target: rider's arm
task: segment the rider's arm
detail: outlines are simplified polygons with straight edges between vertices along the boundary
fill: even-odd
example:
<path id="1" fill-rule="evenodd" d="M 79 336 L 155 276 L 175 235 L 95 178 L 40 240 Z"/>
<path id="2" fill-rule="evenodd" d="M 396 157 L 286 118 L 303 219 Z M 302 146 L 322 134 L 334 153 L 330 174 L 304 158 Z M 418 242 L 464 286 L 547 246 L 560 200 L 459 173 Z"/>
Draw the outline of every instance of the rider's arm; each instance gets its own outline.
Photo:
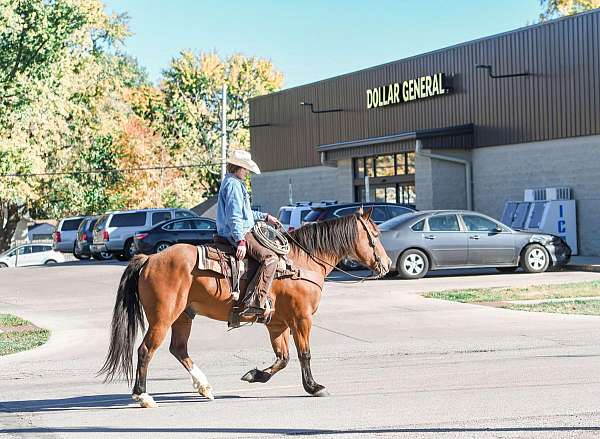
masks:
<path id="1" fill-rule="evenodd" d="M 256 211 L 253 210 L 252 213 L 255 221 L 265 221 L 268 215 L 267 213 Z"/>
<path id="2" fill-rule="evenodd" d="M 228 184 L 225 190 L 225 214 L 231 230 L 231 234 L 234 241 L 237 242 L 244 240 L 243 214 L 244 196 L 242 188 L 237 184 Z"/>

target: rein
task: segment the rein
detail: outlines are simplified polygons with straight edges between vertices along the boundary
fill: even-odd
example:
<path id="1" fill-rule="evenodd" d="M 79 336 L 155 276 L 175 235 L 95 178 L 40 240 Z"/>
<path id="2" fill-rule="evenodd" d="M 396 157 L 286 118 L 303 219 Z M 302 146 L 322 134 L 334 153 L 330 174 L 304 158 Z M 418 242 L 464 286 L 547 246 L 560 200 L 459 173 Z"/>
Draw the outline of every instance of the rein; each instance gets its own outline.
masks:
<path id="1" fill-rule="evenodd" d="M 302 250 L 310 257 L 317 262 L 321 263 L 345 274 L 353 278 L 358 279 L 355 283 L 361 283 L 367 280 L 371 280 L 378 279 L 378 276 L 374 275 L 370 276 L 358 276 L 348 272 L 324 260 L 313 254 L 296 240 L 292 236 L 290 233 L 282 228 L 282 231 L 286 237 Z M 381 259 L 379 254 L 377 254 L 375 247 L 375 242 L 373 237 L 369 231 L 368 228 L 361 217 L 359 217 L 359 220 L 365 229 L 369 240 L 369 244 L 373 249 L 375 257 L 377 263 L 381 265 Z M 330 282 L 343 282 L 333 280 Z"/>

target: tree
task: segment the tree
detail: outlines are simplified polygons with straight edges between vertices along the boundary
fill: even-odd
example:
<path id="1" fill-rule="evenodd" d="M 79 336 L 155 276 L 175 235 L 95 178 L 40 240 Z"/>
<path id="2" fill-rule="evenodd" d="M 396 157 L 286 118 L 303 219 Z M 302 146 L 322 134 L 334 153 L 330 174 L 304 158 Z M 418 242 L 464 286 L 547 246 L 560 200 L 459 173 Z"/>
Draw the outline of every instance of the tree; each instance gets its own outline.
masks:
<path id="1" fill-rule="evenodd" d="M 182 52 L 180 56 L 172 61 L 170 66 L 164 73 L 161 89 L 164 100 L 160 107 L 162 112 L 160 116 L 153 116 L 154 120 L 160 120 L 163 140 L 174 162 L 202 164 L 202 167 L 185 169 L 180 171 L 187 182 L 188 188 L 194 193 L 209 196 L 217 192 L 220 179 L 221 121 L 221 92 L 223 84 L 227 84 L 227 126 L 229 147 L 236 149 L 249 149 L 249 132 L 243 125 L 248 122 L 248 100 L 252 97 L 276 91 L 281 87 L 283 80 L 282 74 L 276 71 L 270 61 L 236 54 L 224 59 L 213 53 L 195 55 L 190 52 Z"/>
<path id="2" fill-rule="evenodd" d="M 540 0 L 541 5 L 544 9 L 543 13 L 539 15 L 541 21 L 545 21 L 562 16 L 575 14 L 600 7 L 600 0 Z"/>
<path id="3" fill-rule="evenodd" d="M 0 176 L 0 250 L 6 248 L 18 222 L 27 212 L 54 217 L 72 213 L 87 213 L 97 208 L 106 209 L 119 200 L 110 189 L 118 184 L 118 178 L 113 174 L 86 175 L 82 174 L 65 174 L 100 166 L 114 166 L 120 153 L 112 143 L 115 131 L 123 122 L 129 108 L 120 96 L 126 86 L 139 84 L 140 72 L 127 57 L 119 54 L 115 49 L 127 33 L 124 16 L 107 16 L 100 0 L 3 0 L 0 4 L 0 170 L 1 174 L 63 173 L 55 176 L 19 177 Z"/>

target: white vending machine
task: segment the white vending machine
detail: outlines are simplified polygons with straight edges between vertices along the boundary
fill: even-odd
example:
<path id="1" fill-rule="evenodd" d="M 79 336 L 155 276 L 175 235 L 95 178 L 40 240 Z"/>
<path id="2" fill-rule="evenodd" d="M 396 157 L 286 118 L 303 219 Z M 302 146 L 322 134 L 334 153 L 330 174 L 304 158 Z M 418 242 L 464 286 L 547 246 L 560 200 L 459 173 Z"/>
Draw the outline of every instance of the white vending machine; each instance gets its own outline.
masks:
<path id="1" fill-rule="evenodd" d="M 578 255 L 577 223 L 576 200 L 570 199 L 570 190 L 566 188 L 546 188 L 545 191 L 537 190 L 525 190 L 525 201 L 510 201 L 506 203 L 502 217 L 502 222 L 510 227 L 518 230 L 537 231 L 558 236 L 564 239 L 572 250 L 572 255 Z"/>

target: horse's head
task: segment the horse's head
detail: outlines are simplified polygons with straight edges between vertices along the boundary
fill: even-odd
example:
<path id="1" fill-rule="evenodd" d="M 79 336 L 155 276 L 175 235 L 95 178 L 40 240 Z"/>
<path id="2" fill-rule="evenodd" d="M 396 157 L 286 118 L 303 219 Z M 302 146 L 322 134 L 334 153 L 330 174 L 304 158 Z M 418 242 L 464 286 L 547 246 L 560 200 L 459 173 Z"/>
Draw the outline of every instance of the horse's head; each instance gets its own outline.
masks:
<path id="1" fill-rule="evenodd" d="M 367 266 L 372 270 L 380 277 L 388 273 L 391 267 L 392 263 L 381 243 L 379 238 L 380 234 L 377 225 L 371 220 L 372 208 L 365 211 L 361 207 L 357 210 L 356 214 L 358 234 L 355 250 L 355 255 L 362 264 Z"/>

